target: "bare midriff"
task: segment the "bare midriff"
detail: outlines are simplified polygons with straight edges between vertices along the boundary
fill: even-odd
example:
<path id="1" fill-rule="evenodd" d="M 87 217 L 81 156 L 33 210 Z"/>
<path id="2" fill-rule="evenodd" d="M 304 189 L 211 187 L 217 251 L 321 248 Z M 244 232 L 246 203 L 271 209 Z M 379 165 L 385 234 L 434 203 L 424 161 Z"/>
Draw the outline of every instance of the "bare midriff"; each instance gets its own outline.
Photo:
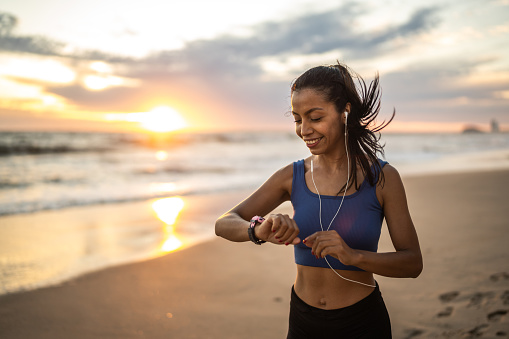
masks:
<path id="1" fill-rule="evenodd" d="M 338 309 L 352 305 L 368 296 L 375 288 L 369 287 L 345 280 L 340 277 L 329 268 L 314 267 L 297 265 L 297 276 L 294 288 L 297 295 L 307 304 L 314 307 L 327 310 Z M 371 285 L 375 285 L 375 281 L 372 273 L 361 271 L 355 271 L 337 270 L 343 277 Z"/>

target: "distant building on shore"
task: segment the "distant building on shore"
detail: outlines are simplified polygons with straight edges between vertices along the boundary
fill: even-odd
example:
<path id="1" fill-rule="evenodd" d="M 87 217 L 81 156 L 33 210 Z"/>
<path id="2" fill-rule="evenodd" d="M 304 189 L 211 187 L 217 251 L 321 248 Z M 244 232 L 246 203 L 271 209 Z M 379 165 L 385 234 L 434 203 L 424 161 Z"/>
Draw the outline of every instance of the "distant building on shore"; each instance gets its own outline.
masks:
<path id="1" fill-rule="evenodd" d="M 492 119 L 490 124 L 491 126 L 491 133 L 499 133 L 500 131 L 499 124 L 497 120 L 493 119 Z"/>
<path id="2" fill-rule="evenodd" d="M 462 133 L 484 133 L 487 131 L 477 125 L 471 124 L 468 125 L 465 125 L 462 131 Z M 490 132 L 493 133 L 499 133 L 500 131 L 500 127 L 498 122 L 495 118 L 490 121 Z"/>
<path id="3" fill-rule="evenodd" d="M 469 133 L 467 134 L 476 133 L 485 133 L 482 130 L 475 126 L 471 125 L 470 126 L 466 126 L 462 131 L 462 133 Z"/>

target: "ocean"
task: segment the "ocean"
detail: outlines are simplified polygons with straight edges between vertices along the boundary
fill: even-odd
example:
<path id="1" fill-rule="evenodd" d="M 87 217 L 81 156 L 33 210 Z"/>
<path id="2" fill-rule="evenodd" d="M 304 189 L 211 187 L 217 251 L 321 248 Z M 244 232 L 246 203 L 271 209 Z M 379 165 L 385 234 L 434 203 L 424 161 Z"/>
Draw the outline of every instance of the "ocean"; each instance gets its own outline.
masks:
<path id="1" fill-rule="evenodd" d="M 43 211 L 64 211 L 72 207 L 95 205 L 114 205 L 119 203 L 255 189 L 279 168 L 309 155 L 308 147 L 291 132 L 252 132 L 196 133 L 163 135 L 103 133 L 0 132 L 0 294 L 35 288 L 62 281 L 89 271 L 125 262 L 145 259 L 154 255 L 150 248 L 161 244 L 162 231 L 158 229 L 143 229 L 144 236 L 140 238 L 139 225 L 130 225 L 138 230 L 130 233 L 120 227 L 109 229 L 108 237 L 123 237 L 130 245 L 111 251 L 111 243 L 89 247 L 85 253 L 77 254 L 75 260 L 62 262 L 62 257 L 70 257 L 68 252 L 51 249 L 62 235 L 48 225 L 38 225 L 40 234 L 50 233 L 51 241 L 34 245 L 26 242 L 27 233 L 35 230 L 27 228 L 13 230 L 11 225 L 5 223 L 7 216 L 28 215 Z M 385 159 L 399 170 L 402 176 L 423 175 L 438 173 L 509 168 L 509 133 L 468 133 L 464 134 L 385 134 L 381 140 L 385 147 Z M 200 227 L 208 227 L 202 233 L 211 238 L 210 225 L 195 226 L 191 232 L 200 233 Z M 74 230 L 76 239 L 82 238 L 84 230 Z"/>
<path id="2" fill-rule="evenodd" d="M 174 135 L 166 138 L 140 134 L 64 133 L 3 132 L 0 136 L 0 215 L 28 213 L 44 210 L 55 210 L 75 206 L 117 203 L 177 195 L 202 194 L 253 188 L 257 187 L 276 170 L 298 159 L 307 157 L 309 153 L 305 145 L 291 132 L 191 134 Z M 387 134 L 382 139 L 385 149 L 385 159 L 398 168 L 402 175 L 433 173 L 451 170 L 474 170 L 484 166 L 474 161 L 467 165 L 458 160 L 467 157 L 473 158 L 491 152 L 509 149 L 509 133 L 484 133 L 480 134 Z M 490 160 L 488 167 L 506 165 Z M 447 160 L 446 168 L 440 167 Z"/>

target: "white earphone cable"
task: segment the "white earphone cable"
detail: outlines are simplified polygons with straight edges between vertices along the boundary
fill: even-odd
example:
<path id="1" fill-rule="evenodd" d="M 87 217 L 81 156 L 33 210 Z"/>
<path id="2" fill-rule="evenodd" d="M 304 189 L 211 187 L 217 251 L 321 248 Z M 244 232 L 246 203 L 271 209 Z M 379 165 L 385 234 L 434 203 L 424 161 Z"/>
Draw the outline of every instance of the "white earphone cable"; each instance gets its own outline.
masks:
<path id="1" fill-rule="evenodd" d="M 349 186 L 350 168 L 350 161 L 348 152 L 347 139 L 347 119 L 345 122 L 345 147 L 347 159 L 347 180 L 346 185 L 341 202 L 337 211 L 326 230 L 329 231 L 332 224 L 339 212 L 341 208 Z M 313 172 L 313 161 L 311 158 L 311 178 L 319 199 L 319 219 L 322 232 L 324 229 L 322 223 L 322 208 L 321 197 L 315 182 Z M 371 285 L 344 277 L 337 272 L 330 264 L 326 257 L 324 258 L 331 270 L 335 273 L 341 278 L 345 280 L 366 286 L 371 287 L 376 287 L 375 285 Z"/>

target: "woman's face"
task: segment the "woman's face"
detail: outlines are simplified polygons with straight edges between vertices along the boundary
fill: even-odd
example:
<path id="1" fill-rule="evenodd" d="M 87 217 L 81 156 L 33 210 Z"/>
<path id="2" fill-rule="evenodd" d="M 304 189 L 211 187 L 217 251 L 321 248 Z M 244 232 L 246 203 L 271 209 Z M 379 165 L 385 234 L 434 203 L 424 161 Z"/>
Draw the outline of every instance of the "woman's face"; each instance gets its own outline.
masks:
<path id="1" fill-rule="evenodd" d="M 292 107 L 292 111 L 295 121 L 296 134 L 305 142 L 311 153 L 317 155 L 337 151 L 343 141 L 342 136 L 344 136 L 344 125 L 341 121 L 341 116 L 337 111 L 334 104 L 326 100 L 320 92 L 310 89 L 303 89 L 298 91 L 294 91 L 291 99 Z"/>

